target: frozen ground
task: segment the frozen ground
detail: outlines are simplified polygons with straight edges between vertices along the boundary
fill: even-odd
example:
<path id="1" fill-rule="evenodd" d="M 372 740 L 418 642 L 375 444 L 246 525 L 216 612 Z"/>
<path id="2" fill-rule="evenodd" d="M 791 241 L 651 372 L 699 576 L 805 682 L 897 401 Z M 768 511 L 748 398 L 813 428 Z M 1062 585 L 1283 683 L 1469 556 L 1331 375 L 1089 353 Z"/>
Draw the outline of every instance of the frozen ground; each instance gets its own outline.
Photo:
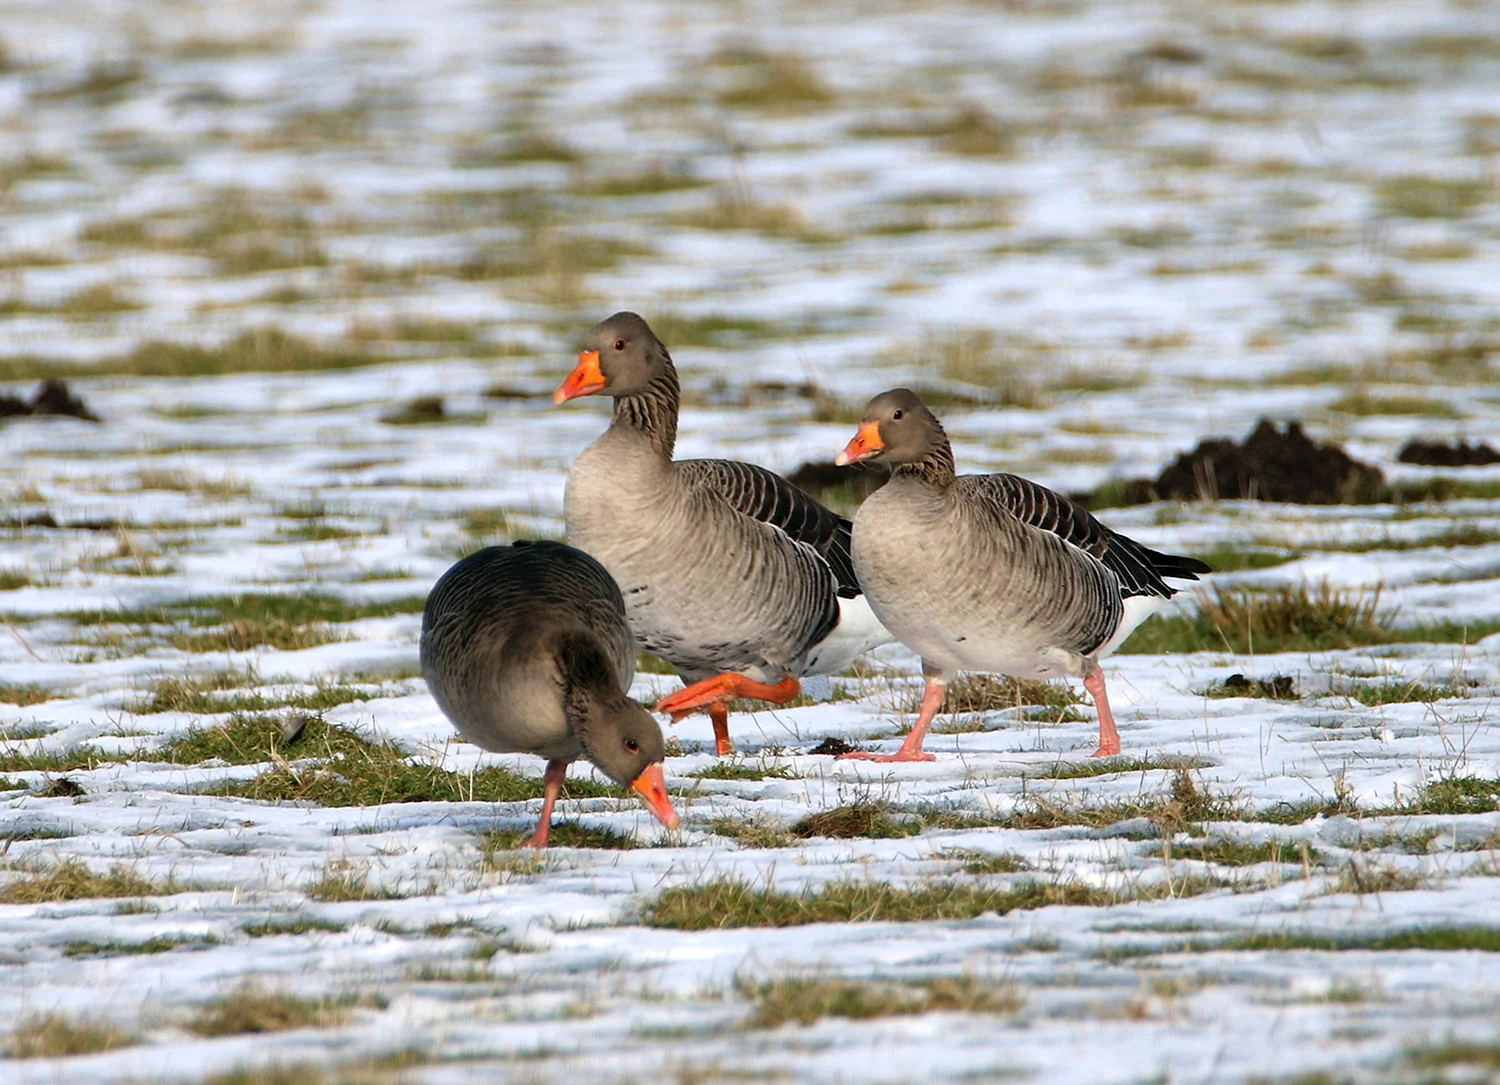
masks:
<path id="1" fill-rule="evenodd" d="M 65 372 L 103 421 L 6 420 L 0 546 L 0 831 L 9 868 L 0 895 L 0 1043 L 14 1048 L 45 1014 L 135 1041 L 100 1053 L 0 1061 L 5 1082 L 666 1081 L 1387 1082 L 1486 1079 L 1500 1063 L 1499 767 L 1500 469 L 1398 466 L 1404 441 L 1499 436 L 1500 15 L 1486 3 L 1300 3 L 716 4 L 79 3 L 9 3 L 0 26 L 0 378 L 28 395 L 37 376 Z M 1093 713 L 991 707 L 942 722 L 930 766 L 870 766 L 810 753 L 827 735 L 894 746 L 917 680 L 910 655 L 887 647 L 831 701 L 731 718 L 741 756 L 714 776 L 706 718 L 684 721 L 667 767 L 684 823 L 667 835 L 636 805 L 595 788 L 560 811 L 590 845 L 526 857 L 503 847 L 540 802 L 486 802 L 484 766 L 541 767 L 460 744 L 414 676 L 421 595 L 458 553 L 518 535 L 558 535 L 566 464 L 606 422 L 603 404 L 549 404 L 581 329 L 620 306 L 640 309 L 667 337 L 688 387 L 679 454 L 728 454 L 788 470 L 841 448 L 864 396 L 901 381 L 941 390 L 963 467 L 1016 470 L 1068 491 L 1152 472 L 1205 435 L 1243 435 L 1260 415 L 1299 419 L 1403 483 L 1456 479 L 1452 501 L 1313 509 L 1234 502 L 1111 509 L 1104 519 L 1156 548 L 1272 563 L 1221 574 L 1219 584 L 1379 590 L 1383 624 L 1469 623 L 1484 636 L 1310 653 L 1122 655 L 1108 667 L 1127 758 L 1092 776 Z M 791 893 L 866 883 L 1010 901 L 975 918 L 680 930 L 663 924 L 662 894 L 727 877 Z M 947 976 L 992 996 L 924 1014 L 774 1023 L 790 978 L 887 1004 Z M 204 1037 L 203 1005 L 254 990 L 326 1002 L 306 1028 Z M 308 710 L 349 750 L 301 740 L 262 755 L 184 742 L 218 725 L 265 728 Z M 402 768 L 347 733 L 408 753 L 449 800 L 383 803 L 340 782 Z M 1204 695 L 1234 673 L 1295 678 L 1295 700 Z M 808 815 L 852 807 L 842 837 L 787 831 Z M 648 672 L 635 692 L 653 698 L 677 680 Z M 1027 886 L 1063 904 L 1015 908 Z M 270 722 L 212 712 L 215 698 Z"/>

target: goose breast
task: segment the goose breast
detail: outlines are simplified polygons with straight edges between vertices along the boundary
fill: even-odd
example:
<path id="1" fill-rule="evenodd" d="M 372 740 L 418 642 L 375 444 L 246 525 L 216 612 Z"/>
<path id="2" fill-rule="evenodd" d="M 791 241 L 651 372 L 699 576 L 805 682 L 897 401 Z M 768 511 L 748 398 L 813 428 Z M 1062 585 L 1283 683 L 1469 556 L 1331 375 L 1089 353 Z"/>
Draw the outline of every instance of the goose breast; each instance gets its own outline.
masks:
<path id="1" fill-rule="evenodd" d="M 645 647 L 672 660 L 689 680 L 733 670 L 765 681 L 775 681 L 782 670 L 791 669 L 838 619 L 836 584 L 826 562 L 811 547 L 734 509 L 719 493 L 629 440 L 614 440 L 608 432 L 580 456 L 569 476 L 565 505 L 569 539 L 598 558 L 619 583 L 631 629 Z"/>

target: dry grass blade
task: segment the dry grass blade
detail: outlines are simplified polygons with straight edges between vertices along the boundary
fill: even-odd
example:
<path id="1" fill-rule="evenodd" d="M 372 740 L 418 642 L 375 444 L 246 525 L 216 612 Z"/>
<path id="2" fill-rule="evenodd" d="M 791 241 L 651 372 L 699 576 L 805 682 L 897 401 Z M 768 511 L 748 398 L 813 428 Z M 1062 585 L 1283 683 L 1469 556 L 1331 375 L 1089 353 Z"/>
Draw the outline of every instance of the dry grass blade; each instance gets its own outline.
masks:
<path id="1" fill-rule="evenodd" d="M 1023 1002 L 1014 992 L 981 983 L 968 976 L 933 979 L 917 985 L 901 985 L 889 982 L 803 977 L 778 979 L 755 986 L 743 985 L 741 990 L 754 1000 L 755 1007 L 748 1023 L 753 1028 L 774 1028 L 792 1021 L 805 1025 L 826 1017 L 863 1019 L 941 1011 L 1006 1014 L 1017 1011 Z"/>
<path id="2" fill-rule="evenodd" d="M 253 986 L 248 986 L 205 1004 L 187 1025 L 188 1030 L 199 1036 L 212 1037 L 253 1033 L 269 1033 L 309 1027 L 325 1027 L 344 1023 L 348 1018 L 348 1007 L 328 999 L 306 999 L 283 992 L 268 992 Z"/>
<path id="3" fill-rule="evenodd" d="M 138 1037 L 109 1025 L 71 1021 L 59 1014 L 47 1014 L 20 1019 L 13 1030 L 8 1052 L 9 1057 L 14 1059 L 53 1058 L 97 1053 L 139 1043 Z"/>
<path id="4" fill-rule="evenodd" d="M 95 873 L 79 859 L 68 859 L 51 865 L 11 868 L 11 875 L 0 892 L 0 902 L 21 904 L 54 902 L 81 899 L 139 897 L 173 894 L 185 891 L 187 887 L 171 879 L 155 883 L 126 866 L 117 863 L 104 873 Z"/>

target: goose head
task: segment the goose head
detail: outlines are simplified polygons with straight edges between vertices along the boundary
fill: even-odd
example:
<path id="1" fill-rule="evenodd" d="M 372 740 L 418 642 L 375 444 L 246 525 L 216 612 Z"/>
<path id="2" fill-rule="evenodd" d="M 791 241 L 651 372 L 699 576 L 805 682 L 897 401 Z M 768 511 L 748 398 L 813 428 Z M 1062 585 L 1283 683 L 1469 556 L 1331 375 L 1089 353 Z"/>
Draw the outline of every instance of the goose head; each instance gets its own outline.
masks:
<path id="1" fill-rule="evenodd" d="M 668 799 L 662 766 L 666 748 L 659 724 L 641 705 L 627 697 L 619 688 L 612 666 L 592 638 L 575 634 L 563 634 L 555 644 L 556 664 L 564 686 L 564 713 L 585 757 L 612 779 L 634 791 L 657 818 L 671 830 L 679 820 Z"/>
<path id="2" fill-rule="evenodd" d="M 587 333 L 575 368 L 553 394 L 554 403 L 560 404 L 568 400 L 604 392 L 616 398 L 631 396 L 643 391 L 671 364 L 670 356 L 644 320 L 634 312 L 618 312 L 596 325 Z"/>
<path id="3" fill-rule="evenodd" d="M 941 447 L 946 439 L 941 425 L 915 392 L 905 388 L 897 388 L 877 395 L 866 404 L 858 431 L 834 460 L 838 467 L 860 462 L 876 461 L 895 466 L 921 462 Z"/>
<path id="4" fill-rule="evenodd" d="M 623 702 L 605 705 L 595 704 L 588 720 L 580 728 L 575 722 L 575 729 L 584 747 L 584 755 L 606 774 L 638 795 L 653 815 L 669 829 L 676 828 L 679 820 L 668 798 L 662 766 L 664 755 L 664 740 L 658 723 L 646 710 L 634 701 L 622 698 Z"/>

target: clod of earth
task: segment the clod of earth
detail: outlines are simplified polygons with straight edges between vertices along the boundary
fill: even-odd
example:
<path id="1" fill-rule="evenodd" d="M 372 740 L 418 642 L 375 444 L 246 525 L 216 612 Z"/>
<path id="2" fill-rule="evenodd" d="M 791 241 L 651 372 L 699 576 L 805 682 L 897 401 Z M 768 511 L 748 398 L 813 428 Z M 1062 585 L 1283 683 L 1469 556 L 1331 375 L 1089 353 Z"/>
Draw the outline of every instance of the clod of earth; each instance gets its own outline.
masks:
<path id="1" fill-rule="evenodd" d="M 1379 469 L 1355 460 L 1336 445 L 1318 443 L 1307 437 L 1299 422 L 1289 422 L 1284 433 L 1271 420 L 1262 418 L 1242 444 L 1226 439 L 1208 439 L 1164 469 L 1153 486 L 1161 498 L 1183 500 L 1238 498 L 1302 504 L 1335 504 L 1378 500 L 1382 491 L 1383 476 Z"/>
<path id="2" fill-rule="evenodd" d="M 842 739 L 831 736 L 826 738 L 818 745 L 807 752 L 812 755 L 824 755 L 836 757 L 852 751 L 857 748 Z"/>
<path id="3" fill-rule="evenodd" d="M 1223 680 L 1221 687 L 1227 694 L 1276 700 L 1297 700 L 1298 695 L 1293 677 L 1288 675 L 1275 675 L 1268 678 L 1248 678 L 1242 674 L 1233 674 Z"/>
<path id="4" fill-rule="evenodd" d="M 1411 440 L 1402 447 L 1397 456 L 1398 462 L 1417 465 L 1442 467 L 1475 466 L 1500 463 L 1500 453 L 1486 442 L 1471 445 L 1463 441 L 1450 445 L 1434 442 Z"/>
<path id="5" fill-rule="evenodd" d="M 74 798 L 83 796 L 87 794 L 86 790 L 73 779 L 66 777 L 61 777 L 48 782 L 42 787 L 32 793 L 39 798 Z"/>
<path id="6" fill-rule="evenodd" d="M 1246 499 L 1311 505 L 1377 502 L 1391 498 L 1380 469 L 1353 459 L 1337 445 L 1316 442 L 1307 436 L 1298 422 L 1288 422 L 1284 431 L 1264 417 L 1242 443 L 1223 438 L 1206 439 L 1165 468 L 1154 481 L 1141 478 L 1109 483 L 1090 494 L 1073 496 L 1090 508 L 1146 503 L 1156 500 Z"/>
<path id="7" fill-rule="evenodd" d="M 415 398 L 398 408 L 381 416 L 381 421 L 390 424 L 414 424 L 443 422 L 447 417 L 443 396 L 438 395 L 423 395 Z"/>
<path id="8" fill-rule="evenodd" d="M 29 402 L 13 395 L 0 395 L 0 418 L 28 416 L 65 416 L 96 422 L 101 420 L 88 407 L 83 400 L 72 392 L 64 381 L 49 379 L 42 382 Z"/>

